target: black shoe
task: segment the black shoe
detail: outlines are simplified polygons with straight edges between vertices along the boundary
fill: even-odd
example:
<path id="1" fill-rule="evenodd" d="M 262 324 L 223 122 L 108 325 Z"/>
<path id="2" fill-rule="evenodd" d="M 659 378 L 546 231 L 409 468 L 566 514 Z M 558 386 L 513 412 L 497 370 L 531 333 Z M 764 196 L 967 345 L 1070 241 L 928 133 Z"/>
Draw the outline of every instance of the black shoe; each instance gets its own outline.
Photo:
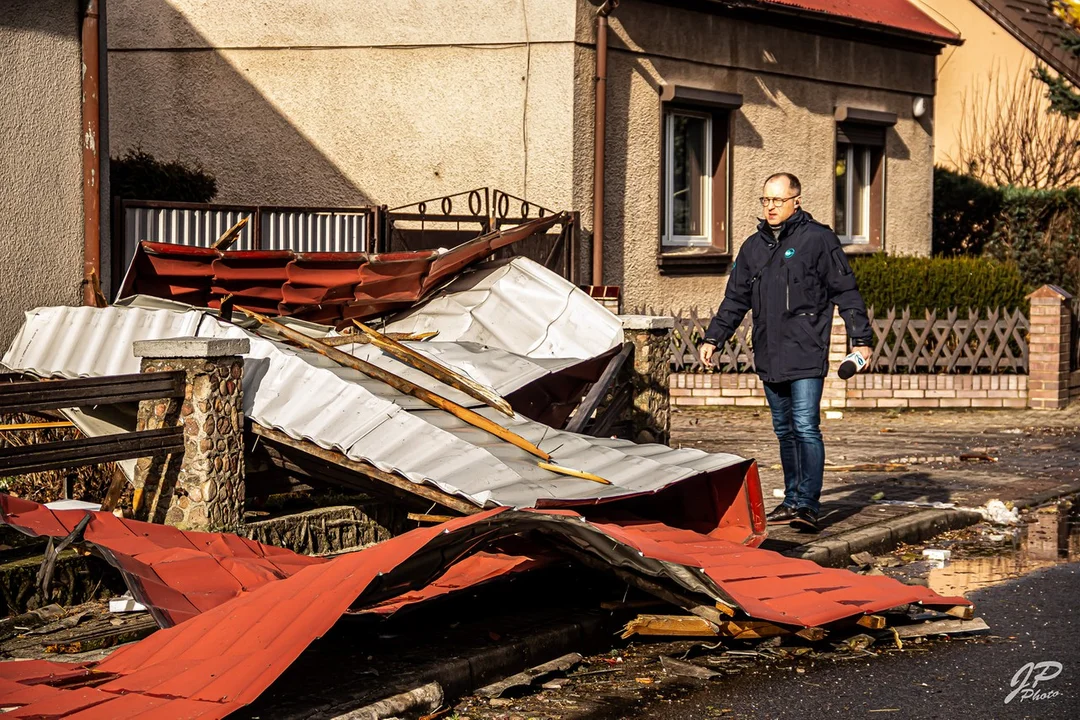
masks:
<path id="1" fill-rule="evenodd" d="M 798 516 L 794 507 L 782 504 L 766 515 L 767 524 L 787 524 Z"/>
<path id="2" fill-rule="evenodd" d="M 821 532 L 818 523 L 817 514 L 805 507 L 798 509 L 795 513 L 795 518 L 790 522 L 789 526 L 802 532 L 813 533 Z"/>

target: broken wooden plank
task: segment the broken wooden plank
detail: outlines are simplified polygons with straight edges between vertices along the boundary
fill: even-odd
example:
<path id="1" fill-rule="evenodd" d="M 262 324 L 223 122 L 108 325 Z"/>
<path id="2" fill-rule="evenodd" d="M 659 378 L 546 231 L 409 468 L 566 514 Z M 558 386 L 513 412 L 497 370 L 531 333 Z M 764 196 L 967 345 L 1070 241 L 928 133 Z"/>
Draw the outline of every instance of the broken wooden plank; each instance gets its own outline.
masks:
<path id="1" fill-rule="evenodd" d="M 246 216 L 242 218 L 218 237 L 211 247 L 216 250 L 225 251 L 233 243 L 250 220 L 250 216 Z"/>
<path id="2" fill-rule="evenodd" d="M 974 616 L 974 607 L 970 605 L 956 605 L 944 611 L 946 615 L 958 618 L 964 620 L 972 620 Z"/>
<path id="3" fill-rule="evenodd" d="M 263 426 L 257 423 L 251 423 L 252 432 L 274 442 L 315 457 L 323 461 L 352 471 L 411 494 L 439 504 L 447 508 L 466 514 L 473 514 L 481 511 L 480 507 L 430 486 L 410 481 L 404 478 L 381 470 L 370 463 L 354 460 L 337 451 L 328 450 L 308 441 L 294 439 L 280 431 Z"/>
<path id="4" fill-rule="evenodd" d="M 102 510 L 110 512 L 117 508 L 127 485 L 127 477 L 119 466 L 113 468 L 108 489 L 102 503 Z"/>
<path id="5" fill-rule="evenodd" d="M 441 515 L 436 515 L 417 513 L 407 513 L 407 520 L 424 523 L 439 524 L 455 519 L 455 516 Z"/>
<path id="6" fill-rule="evenodd" d="M 937 635 L 973 634 L 987 632 L 991 629 L 981 617 L 970 620 L 953 619 L 927 622 L 919 624 L 895 627 L 895 637 L 902 639 Z"/>
<path id="7" fill-rule="evenodd" d="M 65 408 L 152 400 L 184 396 L 186 378 L 183 371 L 144 373 L 49 381 L 0 384 L 0 413 L 22 413 Z"/>
<path id="8" fill-rule="evenodd" d="M 434 378 L 439 381 L 462 392 L 510 417 L 514 417 L 514 411 L 508 402 L 491 388 L 487 387 L 456 371 L 431 360 L 422 354 L 354 319 L 354 323 L 371 343 L 399 361 Z"/>
<path id="9" fill-rule="evenodd" d="M 37 430 L 56 428 L 67 428 L 74 427 L 74 424 L 68 421 L 57 421 L 54 422 L 18 423 L 0 424 L 0 431 L 14 431 Z"/>
<path id="10" fill-rule="evenodd" d="M 503 680 L 478 689 L 475 694 L 489 699 L 501 697 L 509 691 L 513 689 L 525 688 L 547 680 L 554 674 L 567 672 L 582 662 L 583 658 L 581 654 L 574 652 L 508 677 Z"/>
<path id="11" fill-rule="evenodd" d="M 537 464 L 540 468 L 554 473 L 586 480 L 606 485 L 612 485 L 611 481 L 591 473 L 568 468 L 547 462 L 538 462 Z"/>
<path id="12" fill-rule="evenodd" d="M 42 644 L 45 653 L 72 654 L 93 651 L 143 639 L 159 629 L 157 624 L 148 613 L 145 617 L 121 626 L 87 633 L 60 640 L 49 641 Z"/>
<path id="13" fill-rule="evenodd" d="M 17 475 L 48 470 L 63 469 L 133 458 L 161 456 L 184 451 L 183 427 L 173 427 L 150 430 L 13 447 L 0 448 L 0 473 L 7 475 Z"/>
<path id="14" fill-rule="evenodd" d="M 879 615 L 865 615 L 856 620 L 857 625 L 873 630 L 878 630 L 886 628 L 886 618 Z"/>
<path id="15" fill-rule="evenodd" d="M 643 614 L 629 621 L 624 627 L 621 637 L 625 639 L 634 635 L 676 637 L 717 637 L 720 633 L 717 625 L 696 615 L 685 616 L 681 615 L 647 615 Z"/>
<path id="16" fill-rule="evenodd" d="M 374 365 L 329 346 L 258 313 L 239 307 L 244 314 L 260 323 L 271 327 L 282 336 L 343 366 L 348 367 L 380 381 L 401 392 L 417 398 L 432 406 L 450 413 L 468 424 L 485 431 L 545 461 L 549 461 L 551 456 L 524 438 L 473 411 Z"/>

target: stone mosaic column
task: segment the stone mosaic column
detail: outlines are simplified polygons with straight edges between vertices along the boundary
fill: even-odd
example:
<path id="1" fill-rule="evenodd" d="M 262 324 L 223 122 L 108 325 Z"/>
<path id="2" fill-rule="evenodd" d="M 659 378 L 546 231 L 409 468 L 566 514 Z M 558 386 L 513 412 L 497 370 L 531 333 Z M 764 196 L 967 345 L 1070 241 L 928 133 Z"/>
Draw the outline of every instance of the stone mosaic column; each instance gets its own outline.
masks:
<path id="1" fill-rule="evenodd" d="M 1051 285 L 1044 285 L 1028 296 L 1030 303 L 1028 404 L 1032 409 L 1062 409 L 1068 405 L 1070 394 L 1069 382 L 1070 368 L 1071 295 L 1061 288 Z"/>
<path id="2" fill-rule="evenodd" d="M 624 341 L 634 345 L 631 379 L 633 387 L 633 401 L 630 413 L 634 439 L 638 442 L 656 442 L 665 444 L 669 441 L 670 427 L 670 403 L 669 384 L 671 355 L 670 338 L 674 323 L 673 317 L 637 315 L 620 316 L 623 325 Z"/>
<path id="3" fill-rule="evenodd" d="M 158 458 L 141 458 L 135 467 L 136 517 L 189 530 L 236 531 L 242 524 L 245 488 L 244 483 L 243 413 L 242 400 L 243 355 L 250 350 L 248 339 L 202 338 L 167 339 L 134 342 L 134 354 L 142 359 L 141 372 L 183 371 L 186 375 L 185 396 L 180 398 L 141 402 L 139 409 L 138 430 L 180 426 L 184 428 L 184 453 Z"/>

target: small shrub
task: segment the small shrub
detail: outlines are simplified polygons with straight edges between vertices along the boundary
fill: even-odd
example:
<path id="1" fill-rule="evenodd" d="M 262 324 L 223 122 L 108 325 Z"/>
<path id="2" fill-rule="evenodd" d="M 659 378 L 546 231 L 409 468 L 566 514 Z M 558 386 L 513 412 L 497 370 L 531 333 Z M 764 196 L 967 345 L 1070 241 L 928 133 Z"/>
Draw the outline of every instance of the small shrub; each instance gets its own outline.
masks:
<path id="1" fill-rule="evenodd" d="M 854 258 L 852 264 L 860 291 L 868 307 L 875 308 L 879 316 L 888 310 L 909 307 L 914 314 L 932 310 L 943 311 L 954 308 L 964 311 L 971 309 L 1004 308 L 1010 310 L 1026 307 L 1026 289 L 1024 279 L 1016 266 L 985 258 L 957 257 L 911 257 L 877 254 Z"/>
<path id="2" fill-rule="evenodd" d="M 216 179 L 204 170 L 198 162 L 189 165 L 179 160 L 161 161 L 141 149 L 132 149 L 121 157 L 110 159 L 110 173 L 111 195 L 127 199 L 203 203 L 208 203 L 215 197 L 217 190 Z"/>

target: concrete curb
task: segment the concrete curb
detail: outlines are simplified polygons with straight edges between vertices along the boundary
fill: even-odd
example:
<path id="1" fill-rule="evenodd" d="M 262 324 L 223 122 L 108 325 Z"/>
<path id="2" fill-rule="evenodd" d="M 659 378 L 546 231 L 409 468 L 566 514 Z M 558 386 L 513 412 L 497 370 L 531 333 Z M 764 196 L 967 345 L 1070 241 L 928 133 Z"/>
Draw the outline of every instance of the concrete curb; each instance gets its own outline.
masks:
<path id="1" fill-rule="evenodd" d="M 968 510 L 952 509 L 948 510 L 926 509 L 806 543 L 782 553 L 791 557 L 811 560 L 825 567 L 845 567 L 851 564 L 850 555 L 865 551 L 878 554 L 890 551 L 902 543 L 920 542 L 948 530 L 956 529 L 980 522 L 982 518 L 981 514 Z M 1072 484 L 1016 501 L 1013 506 L 1023 509 L 1036 507 L 1069 495 L 1080 493 L 1080 484 Z"/>
<path id="2" fill-rule="evenodd" d="M 920 542 L 948 530 L 964 527 L 982 521 L 980 513 L 964 510 L 925 509 L 804 544 L 785 552 L 786 556 L 811 560 L 825 567 L 845 567 L 851 564 L 850 555 L 865 551 L 879 554 L 891 550 L 901 543 Z"/>

